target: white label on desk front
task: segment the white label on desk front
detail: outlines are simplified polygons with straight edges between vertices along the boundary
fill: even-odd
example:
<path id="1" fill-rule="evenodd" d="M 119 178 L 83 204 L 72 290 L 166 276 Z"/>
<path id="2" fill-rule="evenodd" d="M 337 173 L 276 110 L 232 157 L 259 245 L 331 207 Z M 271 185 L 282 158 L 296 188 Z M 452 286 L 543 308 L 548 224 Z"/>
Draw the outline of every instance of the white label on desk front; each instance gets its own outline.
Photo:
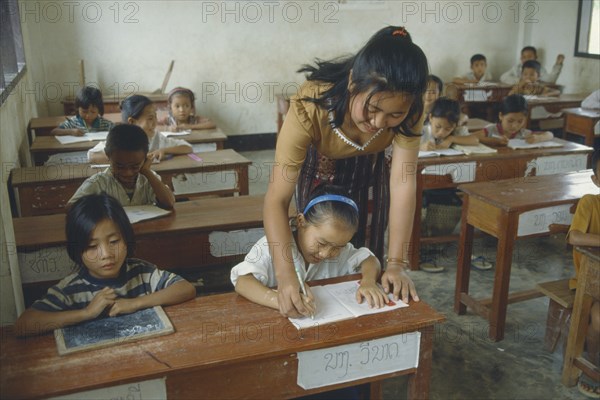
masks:
<path id="1" fill-rule="evenodd" d="M 74 262 L 70 259 L 64 246 L 56 246 L 42 249 L 30 252 L 18 252 L 18 258 L 21 275 L 21 279 L 23 283 L 27 283 L 40 282 L 52 280 L 59 280 L 74 272 L 76 266 Z"/>
<path id="2" fill-rule="evenodd" d="M 222 190 L 231 190 L 236 188 L 237 182 L 237 173 L 233 170 L 229 170 L 225 171 L 204 172 L 196 173 L 188 173 L 175 175 L 172 179 L 173 188 L 176 195 L 200 193 L 210 192 Z"/>
<path id="3" fill-rule="evenodd" d="M 220 231 L 214 231 L 209 234 L 210 252 L 213 257 L 220 257 L 247 254 L 256 242 L 265 235 L 263 228 L 253 228 L 255 229 L 239 230 L 226 232 Z"/>
<path id="4" fill-rule="evenodd" d="M 462 163 L 442 164 L 426 166 L 422 171 L 422 174 L 427 175 L 451 175 L 453 183 L 458 183 L 471 182 L 475 180 L 476 162 L 466 162 Z"/>
<path id="5" fill-rule="evenodd" d="M 464 101 L 469 102 L 486 102 L 491 95 L 492 95 L 492 91 L 487 91 L 479 89 L 468 89 L 463 92 Z"/>
<path id="6" fill-rule="evenodd" d="M 51 398 L 47 400 L 98 400 L 102 399 L 111 400 L 117 399 L 130 400 L 167 400 L 165 378 L 151 380 L 99 389 Z"/>
<path id="7" fill-rule="evenodd" d="M 577 154 L 573 155 L 563 155 L 540 157 L 529 162 L 528 161 L 527 167 L 525 172 L 525 176 L 538 176 L 551 175 L 561 173 L 578 171 L 587 169 L 587 160 L 588 156 L 585 154 Z M 535 174 L 532 172 L 535 168 Z"/>
<path id="8" fill-rule="evenodd" d="M 566 204 L 562 205 L 544 208 L 525 212 L 519 215 L 518 230 L 518 237 L 541 233 L 549 232 L 549 224 L 555 224 L 570 225 L 573 217 L 570 211 L 572 204 Z"/>
<path id="9" fill-rule="evenodd" d="M 298 367 L 297 384 L 304 389 L 311 389 L 404 370 L 418 367 L 421 332 L 412 332 L 379 339 L 329 348 L 303 352 L 298 352 Z"/>

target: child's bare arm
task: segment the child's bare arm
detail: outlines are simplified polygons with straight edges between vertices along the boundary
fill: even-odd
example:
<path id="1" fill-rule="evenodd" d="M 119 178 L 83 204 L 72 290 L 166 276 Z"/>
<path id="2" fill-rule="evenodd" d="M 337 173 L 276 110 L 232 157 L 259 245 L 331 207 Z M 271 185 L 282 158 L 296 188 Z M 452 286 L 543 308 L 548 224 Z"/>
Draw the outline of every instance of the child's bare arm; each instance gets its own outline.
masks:
<path id="1" fill-rule="evenodd" d="M 568 243 L 575 246 L 589 246 L 600 247 L 600 234 L 586 233 L 573 229 L 575 230 L 571 230 L 568 236 Z"/>
<path id="2" fill-rule="evenodd" d="M 274 309 L 279 310 L 278 295 L 276 291 L 265 286 L 251 274 L 241 275 L 236 282 L 235 291 L 242 296 L 255 303 Z"/>
<path id="3" fill-rule="evenodd" d="M 175 202 L 175 197 L 173 193 L 168 186 L 163 183 L 153 172 L 150 168 L 152 161 L 152 157 L 147 157 L 145 162 L 140 171 L 140 174 L 144 175 L 148 180 L 154 192 L 159 206 L 166 209 L 173 209 Z"/>
<path id="4" fill-rule="evenodd" d="M 472 135 L 464 136 L 460 136 L 450 135 L 440 144 L 440 148 L 449 148 L 453 144 L 465 145 L 472 146 L 476 146 L 479 142 L 479 137 L 474 134 Z"/>
<path id="5" fill-rule="evenodd" d="M 485 130 L 481 130 L 473 133 L 473 136 L 477 137 L 479 141 L 479 143 L 486 145 L 497 147 L 501 146 L 505 146 L 508 144 L 508 140 L 504 137 L 500 138 L 494 137 L 488 137 L 486 134 Z"/>
<path id="6" fill-rule="evenodd" d="M 104 152 L 89 152 L 88 161 L 93 164 L 104 164 L 109 163 L 109 159 L 108 158 Z"/>
<path id="7" fill-rule="evenodd" d="M 161 149 L 162 151 L 163 149 L 164 154 L 172 154 L 176 155 L 181 154 L 187 154 L 191 153 L 193 150 L 192 146 L 186 145 L 177 145 L 179 146 L 174 146 Z"/>
<path id="8" fill-rule="evenodd" d="M 378 260 L 374 256 L 370 256 L 361 263 L 361 270 L 362 276 L 360 286 L 356 293 L 356 298 L 358 303 L 362 303 L 363 299 L 366 300 L 370 307 L 382 308 L 388 301 L 387 296 L 380 287 L 376 283 L 381 269 Z"/>
<path id="9" fill-rule="evenodd" d="M 194 286 L 189 281 L 181 280 L 163 289 L 150 294 L 133 298 L 117 298 L 114 303 L 109 312 L 110 317 L 122 314 L 126 314 L 158 305 L 172 305 L 182 303 L 195 297 L 196 293 Z"/>
<path id="10" fill-rule="evenodd" d="M 548 131 L 543 132 L 539 131 L 541 132 L 534 132 L 525 139 L 527 143 L 537 143 L 552 140 L 554 137 L 552 132 Z"/>
<path id="11" fill-rule="evenodd" d="M 86 133 L 82 130 L 77 128 L 69 129 L 58 128 L 54 128 L 51 132 L 51 135 L 58 136 L 72 135 L 73 136 L 82 136 Z"/>

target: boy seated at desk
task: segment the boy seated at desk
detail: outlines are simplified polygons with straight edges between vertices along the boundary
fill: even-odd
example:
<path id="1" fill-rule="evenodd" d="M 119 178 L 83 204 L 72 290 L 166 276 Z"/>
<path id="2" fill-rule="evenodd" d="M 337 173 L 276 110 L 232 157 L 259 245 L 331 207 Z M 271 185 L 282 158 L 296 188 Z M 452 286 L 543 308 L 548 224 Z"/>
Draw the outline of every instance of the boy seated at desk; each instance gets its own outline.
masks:
<path id="1" fill-rule="evenodd" d="M 420 148 L 421 151 L 432 151 L 438 149 L 446 149 L 453 144 L 476 146 L 479 142 L 478 137 L 470 134 L 466 126 L 459 126 L 461 116 L 459 102 L 441 96 L 433 104 L 429 118 L 429 123 L 423 127 L 423 131 Z"/>
<path id="2" fill-rule="evenodd" d="M 532 60 L 524 62 L 522 69 L 521 78 L 519 82 L 513 87 L 509 93 L 509 95 L 516 94 L 546 96 L 559 96 L 561 92 L 555 89 L 551 89 L 539 81 L 541 66 L 538 61 Z"/>
<path id="3" fill-rule="evenodd" d="M 105 150 L 110 166 L 103 171 L 99 172 L 85 180 L 68 202 L 68 208 L 80 198 L 89 194 L 98 194 L 104 192 L 116 198 L 122 206 L 150 205 L 155 204 L 162 208 L 172 209 L 176 199 L 169 187 L 162 183 L 161 178 L 150 168 L 154 158 L 148 154 L 149 147 L 148 138 L 143 129 L 135 125 L 123 124 L 114 126 L 108 133 Z"/>
<path id="4" fill-rule="evenodd" d="M 533 60 L 537 61 L 537 49 L 532 46 L 525 46 L 521 51 L 520 62 L 508 71 L 501 75 L 500 81 L 503 83 L 512 85 L 517 84 L 521 77 L 522 69 L 523 65 L 526 61 Z M 544 67 L 540 67 L 540 80 L 547 83 L 555 83 L 562 69 L 565 56 L 560 53 L 557 57 L 556 62 L 549 74 Z"/>
<path id="5" fill-rule="evenodd" d="M 85 87 L 79 90 L 75 98 L 75 103 L 76 115 L 68 118 L 56 128 L 51 131 L 51 135 L 59 136 L 66 135 L 81 136 L 88 132 L 95 131 L 108 131 L 114 126 L 113 122 L 103 118 L 104 110 L 104 106 L 102 94 L 100 90 L 93 87 Z"/>
<path id="6" fill-rule="evenodd" d="M 600 247 L 600 194 L 598 192 L 584 195 L 579 202 L 567 235 L 568 243 L 574 246 L 589 246 Z M 595 300 L 592 305 L 590 313 L 590 322 L 588 327 L 586 340 L 587 352 L 586 358 L 596 365 L 600 365 L 600 302 Z M 594 398 L 600 398 L 600 383 L 582 373 L 578 383 L 579 390 L 587 396 Z M 593 174 L 590 179 L 600 188 L 600 150 L 596 150 L 593 154 L 592 159 Z M 573 252 L 573 261 L 576 277 L 579 272 L 582 255 L 574 247 Z M 569 287 L 574 290 L 577 285 L 576 278 L 570 280 Z"/>
<path id="7" fill-rule="evenodd" d="M 491 73 L 487 69 L 487 62 L 486 57 L 482 54 L 476 54 L 471 57 L 470 62 L 470 67 L 471 71 L 459 77 L 455 77 L 453 80 L 453 83 L 458 84 L 463 84 L 484 82 L 488 82 L 492 81 L 492 77 Z"/>
<path id="8" fill-rule="evenodd" d="M 142 260 L 132 258 L 135 245 L 133 229 L 123 208 L 117 200 L 106 194 L 84 196 L 79 199 L 67 213 L 66 222 L 67 250 L 69 256 L 80 269 L 61 280 L 58 284 L 50 288 L 45 296 L 37 301 L 18 318 L 15 328 L 18 336 L 35 335 L 66 326 L 76 324 L 103 316 L 115 316 L 133 312 L 158 305 L 172 305 L 194 298 L 196 293 L 193 285 L 174 273 L 159 269 L 154 265 Z"/>

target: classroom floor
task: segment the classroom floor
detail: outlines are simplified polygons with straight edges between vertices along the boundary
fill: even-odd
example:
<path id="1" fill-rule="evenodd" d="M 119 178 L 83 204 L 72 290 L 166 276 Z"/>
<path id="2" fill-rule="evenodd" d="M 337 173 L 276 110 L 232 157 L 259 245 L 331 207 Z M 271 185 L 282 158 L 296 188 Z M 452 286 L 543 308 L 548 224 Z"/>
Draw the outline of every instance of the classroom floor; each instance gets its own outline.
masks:
<path id="1" fill-rule="evenodd" d="M 412 271 L 411 276 L 415 283 L 421 299 L 446 316 L 446 322 L 437 326 L 435 330 L 430 399 L 586 399 L 576 388 L 566 388 L 560 383 L 563 345 L 560 341 L 553 355 L 543 349 L 548 299 L 543 297 L 509 305 L 506 324 L 505 340 L 495 343 L 487 338 L 487 322 L 469 310 L 464 316 L 455 315 L 453 308 L 457 253 L 457 242 L 440 246 L 435 252 L 437 264 L 446 266 L 446 271 L 439 273 Z M 522 240 L 516 243 L 513 259 L 510 290 L 523 290 L 533 288 L 536 283 L 570 277 L 572 272 L 571 252 L 566 248 L 564 235 Z M 254 162 L 250 172 L 250 194 L 265 193 L 269 178 L 268 163 L 273 160 L 274 150 L 264 150 L 240 153 Z M 470 292 L 477 297 L 490 297 L 495 269 L 485 271 L 471 270 Z M 220 269 L 202 277 L 203 292 L 227 290 L 228 276 Z M 385 380 L 383 399 L 406 399 L 406 377 Z M 473 252 L 495 261 L 495 238 L 485 237 L 476 240 Z"/>

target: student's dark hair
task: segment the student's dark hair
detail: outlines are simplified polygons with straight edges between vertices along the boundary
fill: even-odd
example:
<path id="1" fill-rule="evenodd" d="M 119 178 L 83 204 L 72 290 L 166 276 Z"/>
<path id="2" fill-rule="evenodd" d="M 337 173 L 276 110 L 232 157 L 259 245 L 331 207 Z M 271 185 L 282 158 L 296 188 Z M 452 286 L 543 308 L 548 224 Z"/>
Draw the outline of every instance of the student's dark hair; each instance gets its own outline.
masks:
<path id="1" fill-rule="evenodd" d="M 431 74 L 427 76 L 427 82 L 429 85 L 429 82 L 433 82 L 437 85 L 438 91 L 440 94 L 443 93 L 443 82 L 438 76 Z"/>
<path id="2" fill-rule="evenodd" d="M 336 221 L 340 221 L 344 223 L 350 228 L 357 229 L 359 221 L 359 216 L 358 212 L 352 205 L 339 201 L 324 201 L 316 204 L 309 208 L 304 215 L 306 221 L 311 224 L 316 225 L 324 223 L 327 219 L 332 218 Z M 343 187 L 334 185 L 319 185 L 312 191 L 309 202 L 320 196 L 327 195 L 338 195 L 350 198 L 347 191 Z"/>
<path id="3" fill-rule="evenodd" d="M 592 168 L 594 175 L 598 176 L 598 172 L 597 167 L 598 169 L 598 163 L 600 160 L 600 149 L 593 151 L 591 162 L 592 164 Z"/>
<path id="4" fill-rule="evenodd" d="M 483 61 L 487 62 L 486 57 L 482 54 L 476 54 L 471 57 L 470 61 L 471 67 L 475 62 L 479 61 Z"/>
<path id="5" fill-rule="evenodd" d="M 170 105 L 172 102 L 173 97 L 176 95 L 181 95 L 186 96 L 189 98 L 191 102 L 192 108 L 194 108 L 195 100 L 195 96 L 193 92 L 189 89 L 181 87 L 176 87 L 171 90 L 168 94 L 168 104 Z"/>
<path id="6" fill-rule="evenodd" d="M 535 47 L 531 46 L 526 46 L 522 48 L 521 53 L 521 54 L 525 52 L 525 51 L 529 51 L 533 52 L 535 57 L 537 58 L 537 49 Z"/>
<path id="7" fill-rule="evenodd" d="M 91 106 L 95 106 L 98 110 L 100 115 L 104 115 L 104 106 L 102 94 L 100 90 L 94 87 L 87 86 L 80 89 L 75 96 L 75 100 L 74 105 L 76 109 L 80 108 L 87 109 Z"/>
<path id="8" fill-rule="evenodd" d="M 534 60 L 529 60 L 525 62 L 524 62 L 522 66 L 522 70 L 524 70 L 526 68 L 530 68 L 535 70 L 539 76 L 541 72 L 541 65 L 538 61 Z"/>
<path id="9" fill-rule="evenodd" d="M 122 122 L 127 124 L 129 118 L 137 119 L 141 117 L 143 111 L 147 106 L 152 104 L 152 101 L 148 97 L 141 95 L 131 95 L 123 100 L 120 105 Z"/>
<path id="10" fill-rule="evenodd" d="M 430 115 L 430 119 L 433 117 L 448 119 L 447 120 L 452 123 L 457 124 L 460 118 L 460 106 L 458 102 L 454 100 L 444 97 L 440 97 L 433 103 Z"/>
<path id="11" fill-rule="evenodd" d="M 77 200 L 68 211 L 66 217 L 66 225 L 67 251 L 70 258 L 80 267 L 84 266 L 82 256 L 85 250 L 89 245 L 93 231 L 100 222 L 107 219 L 112 220 L 118 227 L 127 247 L 127 257 L 132 257 L 135 250 L 135 240 L 132 226 L 121 204 L 114 198 L 104 193 L 87 195 Z"/>
<path id="12" fill-rule="evenodd" d="M 330 88 L 323 92 L 319 98 L 304 98 L 300 100 L 313 102 L 323 108 L 333 111 L 334 117 L 332 124 L 337 127 L 342 125 L 349 105 L 350 99 L 360 93 L 369 93 L 363 110 L 366 117 L 369 103 L 373 95 L 383 92 L 403 93 L 411 96 L 413 101 L 407 116 L 399 126 L 392 128 L 394 132 L 410 136 L 421 133 L 410 131 L 423 113 L 423 103 L 422 96 L 426 89 L 428 70 L 427 58 L 421 49 L 413 43 L 409 34 L 403 27 L 388 26 L 375 33 L 356 55 L 325 61 L 316 59 L 316 66 L 304 65 L 298 72 L 307 74 L 307 81 L 319 81 L 332 84 Z M 349 90 L 350 73 L 352 73 L 352 84 Z"/>
<path id="13" fill-rule="evenodd" d="M 107 136 L 105 147 L 105 152 L 108 157 L 116 150 L 129 151 L 136 151 L 143 150 L 146 155 L 149 149 L 149 143 L 147 135 L 141 127 L 131 124 L 119 124 L 111 128 Z"/>
<path id="14" fill-rule="evenodd" d="M 519 94 L 514 94 L 504 98 L 501 104 L 499 112 L 505 115 L 509 113 L 520 113 L 527 114 L 528 109 L 527 104 L 525 97 Z"/>

